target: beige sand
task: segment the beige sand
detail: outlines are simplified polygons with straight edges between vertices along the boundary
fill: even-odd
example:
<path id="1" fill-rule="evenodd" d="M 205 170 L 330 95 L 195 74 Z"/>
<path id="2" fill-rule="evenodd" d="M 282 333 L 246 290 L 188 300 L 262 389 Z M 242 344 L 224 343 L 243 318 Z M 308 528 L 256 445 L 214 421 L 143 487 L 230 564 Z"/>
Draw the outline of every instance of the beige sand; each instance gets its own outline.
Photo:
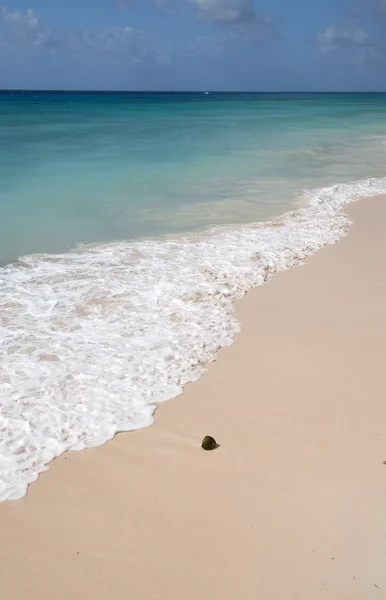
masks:
<path id="1" fill-rule="evenodd" d="M 248 294 L 236 309 L 244 327 L 234 346 L 222 351 L 219 359 L 199 382 L 188 387 L 183 396 L 158 408 L 156 425 L 144 431 L 121 435 L 104 447 L 68 455 L 56 461 L 30 490 L 26 499 L 0 505 L 0 598 L 6 600 L 213 600 L 366 600 L 386 598 L 386 464 L 386 261 L 386 198 L 380 197 L 358 203 L 349 209 L 355 221 L 348 237 L 309 259 L 306 265 L 278 275 L 273 282 Z M 213 452 L 200 450 L 200 439 L 208 433 L 216 437 L 222 446 Z"/>

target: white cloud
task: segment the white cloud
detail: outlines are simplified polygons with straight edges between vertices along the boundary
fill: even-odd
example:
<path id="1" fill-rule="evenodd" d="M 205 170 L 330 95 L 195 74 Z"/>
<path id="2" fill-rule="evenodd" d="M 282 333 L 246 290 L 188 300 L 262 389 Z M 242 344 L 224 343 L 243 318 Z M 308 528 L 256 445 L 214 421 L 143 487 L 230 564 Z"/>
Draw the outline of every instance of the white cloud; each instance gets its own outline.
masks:
<path id="1" fill-rule="evenodd" d="M 331 25 L 316 36 L 316 43 L 323 49 L 336 49 L 342 46 L 364 46 L 370 44 L 370 36 L 368 32 L 361 28 L 352 29 L 342 28 Z"/>
<path id="2" fill-rule="evenodd" d="M 17 10 L 9 10 L 6 6 L 2 5 L 0 8 L 0 20 L 13 26 L 19 30 L 33 30 L 38 28 L 39 22 L 35 12 L 33 9 L 27 9 L 24 13 Z"/>
<path id="3" fill-rule="evenodd" d="M 200 20 L 222 23 L 238 23 L 248 21 L 254 21 L 256 17 L 255 9 L 252 0 L 188 0 L 197 10 L 197 18 Z"/>
<path id="4" fill-rule="evenodd" d="M 63 51 L 81 53 L 85 57 L 95 54 L 99 56 L 119 56 L 127 62 L 132 63 L 150 60 L 163 64 L 167 63 L 170 52 L 170 44 L 164 46 L 148 33 L 129 26 L 119 27 L 108 27 L 102 30 L 93 30 L 83 27 L 65 30 L 56 29 L 52 30 L 43 25 L 33 9 L 22 12 L 18 10 L 10 10 L 4 6 L 0 6 L 0 24 L 4 25 L 0 32 L 0 43 L 9 47 L 23 44 L 37 49 L 56 52 Z"/>
<path id="5" fill-rule="evenodd" d="M 196 20 L 215 25 L 233 32 L 239 38 L 254 40 L 265 40 L 271 38 L 274 34 L 274 21 L 270 15 L 262 15 L 257 13 L 254 4 L 253 0 L 153 0 L 156 7 L 161 10 L 182 10 L 190 7 L 194 9 L 194 13 Z"/>
<path id="6" fill-rule="evenodd" d="M 323 54 L 339 53 L 340 59 L 356 67 L 366 67 L 377 57 L 378 53 L 377 48 L 379 45 L 376 39 L 367 31 L 360 27 L 339 27 L 331 25 L 317 35 L 315 41 Z"/>
<path id="7" fill-rule="evenodd" d="M 23 42 L 38 47 L 54 49 L 58 46 L 58 41 L 53 33 L 47 28 L 41 25 L 38 17 L 33 9 L 28 9 L 24 12 L 17 10 L 10 10 L 3 4 L 0 8 L 0 23 L 3 23 L 6 28 L 7 40 L 8 46 L 12 40 L 12 34 L 19 42 Z"/>

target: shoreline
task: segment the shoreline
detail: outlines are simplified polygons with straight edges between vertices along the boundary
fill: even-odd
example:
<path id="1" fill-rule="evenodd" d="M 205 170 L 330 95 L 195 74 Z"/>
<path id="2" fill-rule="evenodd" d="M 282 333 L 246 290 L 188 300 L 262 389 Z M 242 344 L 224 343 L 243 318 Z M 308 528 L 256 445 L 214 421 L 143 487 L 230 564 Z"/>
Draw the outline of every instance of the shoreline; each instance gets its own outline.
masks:
<path id="1" fill-rule="evenodd" d="M 325 246 L 337 241 L 348 232 L 349 222 L 343 211 L 344 206 L 364 197 L 385 192 L 386 182 L 385 178 L 363 180 L 311 191 L 304 207 L 280 216 L 269 222 L 217 228 L 197 241 L 171 241 L 94 246 L 83 252 L 54 255 L 33 255 L 26 257 L 24 267 L 11 266 L 1 283 L 5 301 L 5 324 L 11 335 L 5 337 L 3 357 L 4 373 L 18 385 L 11 386 L 3 377 L 2 388 L 6 408 L 3 428 L 9 435 L 3 440 L 1 458 L 14 466 L 1 478 L 0 497 L 2 501 L 24 497 L 29 484 L 58 456 L 69 450 L 89 448 L 104 444 L 121 432 L 142 429 L 153 424 L 154 407 L 158 402 L 172 399 L 181 394 L 186 385 L 200 377 L 206 366 L 217 359 L 219 350 L 232 344 L 241 327 L 234 317 L 234 304 L 249 290 L 270 280 L 277 273 L 296 265 Z M 24 401 L 26 387 L 33 402 Z M 45 424 L 40 414 L 48 415 Z"/>
<path id="2" fill-rule="evenodd" d="M 386 598 L 384 505 L 386 501 L 386 417 L 384 368 L 386 317 L 386 284 L 381 276 L 386 267 L 386 196 L 379 196 L 344 207 L 353 221 L 348 236 L 305 259 L 305 265 L 278 273 L 268 284 L 254 289 L 237 302 L 236 315 L 243 327 L 232 346 L 220 349 L 219 358 L 198 381 L 187 385 L 182 397 L 158 405 L 155 424 L 150 428 L 119 435 L 102 447 L 61 455 L 28 491 L 25 499 L 0 504 L 1 549 L 0 578 L 6 600 L 38 600 L 91 598 L 95 600 L 152 599 L 202 598 L 279 600 L 292 597 L 298 600 L 356 600 Z M 202 437 L 213 434 L 221 446 L 209 454 L 199 449 Z"/>

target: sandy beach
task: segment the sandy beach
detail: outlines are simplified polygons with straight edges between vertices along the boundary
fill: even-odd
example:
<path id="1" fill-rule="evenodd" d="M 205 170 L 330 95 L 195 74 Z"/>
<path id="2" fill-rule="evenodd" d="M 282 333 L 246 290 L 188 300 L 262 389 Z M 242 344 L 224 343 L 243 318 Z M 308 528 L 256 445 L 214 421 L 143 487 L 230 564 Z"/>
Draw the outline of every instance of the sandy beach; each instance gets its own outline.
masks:
<path id="1" fill-rule="evenodd" d="M 232 347 L 224 349 L 200 381 L 188 386 L 181 397 L 159 406 L 154 427 L 134 433 L 122 434 L 103 447 L 61 456 L 29 489 L 26 499 L 0 504 L 0 587 L 3 600 L 181 600 L 257 600 L 365 600 L 386 598 L 386 377 L 386 196 L 353 203 L 347 210 L 354 222 L 347 237 L 309 258 L 305 265 L 279 274 L 269 284 L 251 291 L 236 307 L 243 329 Z M 213 435 L 221 446 L 211 453 L 200 449 L 201 438 L 207 434 Z"/>

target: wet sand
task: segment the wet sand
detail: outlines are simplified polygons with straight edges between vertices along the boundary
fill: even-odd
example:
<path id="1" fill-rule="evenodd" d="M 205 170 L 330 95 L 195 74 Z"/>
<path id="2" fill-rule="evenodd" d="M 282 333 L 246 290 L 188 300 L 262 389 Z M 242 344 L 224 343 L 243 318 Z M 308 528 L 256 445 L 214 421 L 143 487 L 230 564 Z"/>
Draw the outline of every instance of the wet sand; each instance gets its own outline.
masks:
<path id="1" fill-rule="evenodd" d="M 147 430 L 119 435 L 104 447 L 71 453 L 57 459 L 30 489 L 25 499 L 0 505 L 0 587 L 3 600 L 181 600 L 291 600 L 357 600 L 386 599 L 386 345 L 386 197 L 378 197 L 353 204 L 347 209 L 354 222 L 348 236 L 308 259 L 305 265 L 277 275 L 269 284 L 251 291 L 236 307 L 243 329 L 232 347 L 221 350 L 219 360 L 180 397 L 158 407 L 155 425 Z M 221 446 L 213 452 L 201 451 L 200 442 L 206 433 L 215 436 Z"/>

